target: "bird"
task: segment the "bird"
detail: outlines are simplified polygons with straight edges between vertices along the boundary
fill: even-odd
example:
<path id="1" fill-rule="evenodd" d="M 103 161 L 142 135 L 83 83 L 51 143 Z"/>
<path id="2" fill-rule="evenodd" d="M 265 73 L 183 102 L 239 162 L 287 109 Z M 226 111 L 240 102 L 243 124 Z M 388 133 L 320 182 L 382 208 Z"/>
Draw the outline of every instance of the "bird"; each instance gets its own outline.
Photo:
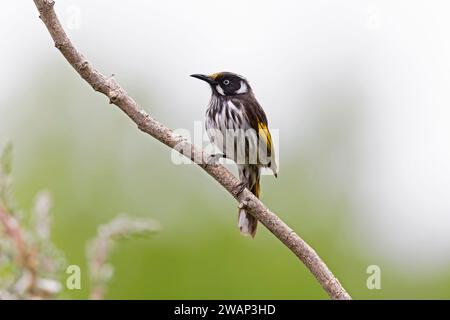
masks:
<path id="1" fill-rule="evenodd" d="M 222 153 L 212 155 L 212 159 L 223 157 L 233 160 L 237 164 L 241 190 L 248 188 L 256 197 L 260 198 L 260 178 L 262 168 L 270 168 L 276 178 L 278 170 L 275 158 L 274 146 L 268 126 L 268 122 L 265 112 L 257 100 L 247 79 L 240 75 L 230 72 L 219 72 L 208 75 L 204 74 L 194 74 L 190 76 L 204 81 L 210 85 L 212 93 L 206 112 L 205 128 L 210 141 L 217 146 Z M 240 205 L 238 209 L 238 226 L 241 234 L 255 238 L 258 220 L 247 212 L 246 206 Z"/>

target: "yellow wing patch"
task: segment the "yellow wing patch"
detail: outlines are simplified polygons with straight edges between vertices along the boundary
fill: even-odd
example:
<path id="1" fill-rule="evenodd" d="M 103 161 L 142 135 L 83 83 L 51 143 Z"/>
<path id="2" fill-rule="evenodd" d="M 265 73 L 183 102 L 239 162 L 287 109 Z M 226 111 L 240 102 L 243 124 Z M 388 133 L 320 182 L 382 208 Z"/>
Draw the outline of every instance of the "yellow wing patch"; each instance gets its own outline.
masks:
<path id="1" fill-rule="evenodd" d="M 264 139 L 265 142 L 270 151 L 272 146 L 272 141 L 270 133 L 268 128 L 267 125 L 262 122 L 259 121 L 258 124 L 259 136 Z"/>

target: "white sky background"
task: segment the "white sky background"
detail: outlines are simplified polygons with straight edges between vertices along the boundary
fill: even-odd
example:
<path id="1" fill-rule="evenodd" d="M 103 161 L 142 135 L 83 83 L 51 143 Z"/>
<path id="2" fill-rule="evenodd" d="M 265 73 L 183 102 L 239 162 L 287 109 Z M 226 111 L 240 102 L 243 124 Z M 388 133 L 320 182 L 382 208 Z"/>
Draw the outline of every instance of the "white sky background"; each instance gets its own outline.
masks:
<path id="1" fill-rule="evenodd" d="M 230 0 L 226 1 L 196 0 L 159 1 L 57 0 L 57 10 L 76 45 L 103 73 L 113 73 L 131 78 L 137 76 L 147 82 L 139 86 L 156 88 L 155 102 L 160 106 L 177 106 L 177 114 L 166 114 L 175 125 L 202 119 L 210 93 L 204 85 L 188 77 L 191 73 L 209 73 L 226 70 L 243 74 L 249 79 L 274 128 L 281 128 L 282 157 L 288 157 L 292 144 L 300 150 L 324 128 L 323 113 L 333 115 L 342 111 L 342 118 L 351 118 L 353 112 L 357 112 L 359 124 L 349 142 L 358 151 L 351 155 L 336 151 L 329 163 L 318 164 L 318 168 L 335 177 L 337 186 L 344 185 L 351 190 L 353 217 L 360 234 L 376 249 L 405 264 L 411 262 L 419 266 L 437 262 L 448 263 L 450 259 L 450 33 L 450 3 L 446 1 L 255 1 Z M 53 47 L 48 34 L 39 20 L 33 2 L 29 1 L 5 1 L 0 12 L 0 68 L 0 134 L 6 122 L 4 115 L 9 99 L 24 94 L 20 81 L 49 62 L 64 63 Z M 357 102 L 349 111 L 334 101 L 342 98 Z"/>

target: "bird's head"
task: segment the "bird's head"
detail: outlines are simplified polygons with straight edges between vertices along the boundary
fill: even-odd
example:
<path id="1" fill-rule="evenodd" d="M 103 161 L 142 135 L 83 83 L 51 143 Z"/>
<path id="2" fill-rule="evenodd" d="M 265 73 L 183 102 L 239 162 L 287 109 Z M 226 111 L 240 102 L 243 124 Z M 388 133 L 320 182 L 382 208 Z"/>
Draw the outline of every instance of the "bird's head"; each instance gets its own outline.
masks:
<path id="1" fill-rule="evenodd" d="M 220 72 L 209 75 L 197 74 L 190 75 L 193 77 L 204 81 L 210 84 L 213 94 L 224 96 L 232 96 L 241 94 L 245 94 L 251 92 L 251 88 L 247 80 L 241 76 L 230 72 Z"/>

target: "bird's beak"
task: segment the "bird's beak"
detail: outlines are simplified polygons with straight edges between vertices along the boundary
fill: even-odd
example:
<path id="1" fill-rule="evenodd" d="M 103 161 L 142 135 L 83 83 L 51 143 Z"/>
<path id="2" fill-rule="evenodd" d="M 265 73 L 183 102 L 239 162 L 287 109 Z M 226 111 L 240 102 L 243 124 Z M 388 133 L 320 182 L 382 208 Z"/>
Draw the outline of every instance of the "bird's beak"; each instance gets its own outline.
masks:
<path id="1" fill-rule="evenodd" d="M 193 74 L 190 76 L 204 81 L 212 85 L 216 84 L 216 81 L 211 77 L 207 75 L 199 74 Z"/>

